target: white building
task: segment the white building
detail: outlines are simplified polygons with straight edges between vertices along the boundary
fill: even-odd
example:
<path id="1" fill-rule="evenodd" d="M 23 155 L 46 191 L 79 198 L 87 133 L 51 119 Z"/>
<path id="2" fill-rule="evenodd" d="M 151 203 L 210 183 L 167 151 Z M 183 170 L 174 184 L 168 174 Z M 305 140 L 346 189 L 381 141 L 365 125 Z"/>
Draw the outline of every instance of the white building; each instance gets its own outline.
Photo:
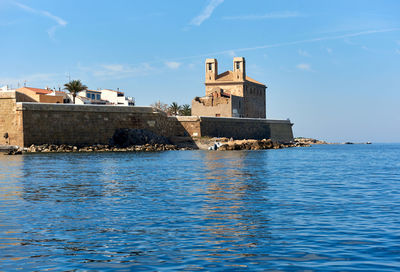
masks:
<path id="1" fill-rule="evenodd" d="M 7 86 L 9 85 L 4 85 L 6 86 L 0 87 L 0 91 L 13 91 L 16 89 L 11 89 Z"/>
<path id="2" fill-rule="evenodd" d="M 134 106 L 135 104 L 134 98 L 130 97 L 126 97 L 123 92 L 111 90 L 109 89 L 104 89 L 100 91 L 101 93 L 101 99 L 104 100 L 108 101 L 110 104 L 122 106 Z"/>
<path id="3" fill-rule="evenodd" d="M 100 105 L 111 104 L 106 101 L 107 100 L 102 99 L 101 95 L 101 91 L 89 90 L 83 90 L 77 94 L 75 101 L 75 104 L 102 104 Z M 71 93 L 70 96 L 72 97 Z"/>
<path id="4" fill-rule="evenodd" d="M 76 98 L 76 104 L 96 104 L 124 106 L 134 106 L 135 104 L 134 98 L 130 97 L 125 97 L 124 92 L 116 91 L 108 89 L 104 89 L 102 90 L 86 90 L 79 92 Z"/>

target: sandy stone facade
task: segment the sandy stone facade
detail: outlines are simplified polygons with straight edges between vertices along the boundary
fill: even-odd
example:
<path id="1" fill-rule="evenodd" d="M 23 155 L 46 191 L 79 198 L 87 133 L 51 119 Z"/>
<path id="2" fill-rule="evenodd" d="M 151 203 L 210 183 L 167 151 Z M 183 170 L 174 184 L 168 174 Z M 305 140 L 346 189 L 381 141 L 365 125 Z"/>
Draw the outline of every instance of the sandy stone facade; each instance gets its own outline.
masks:
<path id="1" fill-rule="evenodd" d="M 20 93 L 24 94 L 32 99 L 32 102 L 47 103 L 63 103 L 65 98 L 66 94 L 65 92 L 49 90 L 47 89 L 43 89 L 27 87 L 23 87 L 16 90 L 19 94 Z"/>
<path id="2" fill-rule="evenodd" d="M 292 124 L 287 120 L 272 120 L 253 118 L 224 118 L 191 116 L 173 117 L 168 117 L 165 113 L 150 107 L 136 107 L 123 106 L 119 107 L 98 105 L 79 105 L 55 103 L 45 103 L 29 102 L 31 98 L 24 94 L 13 91 L 0 92 L 0 145 L 15 145 L 28 147 L 33 144 L 64 144 L 81 145 L 108 144 L 116 129 L 125 128 L 136 129 L 145 129 L 166 137 L 184 136 L 189 137 L 225 137 L 237 139 L 260 139 L 269 138 L 273 140 L 286 142 L 293 141 Z"/>
<path id="3" fill-rule="evenodd" d="M 171 124 L 175 124 L 174 133 L 178 136 L 205 137 L 224 137 L 236 139 L 271 139 L 272 141 L 289 143 L 293 141 L 292 123 L 288 120 L 273 120 L 254 118 L 234 118 L 212 117 L 186 116 L 178 116 L 174 117 L 170 117 Z"/>
<path id="4" fill-rule="evenodd" d="M 205 65 L 205 87 L 206 91 L 204 97 L 196 97 L 192 102 L 192 115 L 197 116 L 226 117 L 262 118 L 266 119 L 266 86 L 263 84 L 251 78 L 246 75 L 246 65 L 244 57 L 235 57 L 233 60 L 233 71 L 227 71 L 218 75 L 218 63 L 216 59 L 207 59 Z"/>

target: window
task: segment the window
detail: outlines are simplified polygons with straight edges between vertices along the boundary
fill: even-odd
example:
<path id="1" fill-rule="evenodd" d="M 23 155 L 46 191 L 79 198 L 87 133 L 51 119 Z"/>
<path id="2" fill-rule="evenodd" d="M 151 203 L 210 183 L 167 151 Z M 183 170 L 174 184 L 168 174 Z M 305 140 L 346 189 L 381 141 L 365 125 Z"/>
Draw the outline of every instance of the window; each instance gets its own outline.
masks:
<path id="1" fill-rule="evenodd" d="M 95 94 L 91 94 L 91 97 L 94 101 L 95 99 Z"/>
<path id="2" fill-rule="evenodd" d="M 212 69 L 212 63 L 208 63 L 208 70 L 211 71 Z"/>
<path id="3" fill-rule="evenodd" d="M 100 94 L 97 94 L 96 97 L 97 101 L 98 100 L 102 99 L 100 98 Z"/>
<path id="4" fill-rule="evenodd" d="M 239 70 L 240 68 L 240 62 L 236 62 L 236 69 Z"/>
<path id="5" fill-rule="evenodd" d="M 87 93 L 86 96 L 88 98 L 92 97 L 91 96 L 90 93 Z"/>

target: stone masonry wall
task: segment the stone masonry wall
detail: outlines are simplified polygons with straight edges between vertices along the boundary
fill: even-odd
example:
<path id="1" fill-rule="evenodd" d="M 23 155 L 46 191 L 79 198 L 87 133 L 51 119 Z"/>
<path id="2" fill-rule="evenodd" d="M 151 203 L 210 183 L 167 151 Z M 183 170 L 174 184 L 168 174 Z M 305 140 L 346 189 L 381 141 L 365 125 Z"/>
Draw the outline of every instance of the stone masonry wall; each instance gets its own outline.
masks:
<path id="1" fill-rule="evenodd" d="M 281 142 L 290 142 L 294 141 L 294 138 L 292 128 L 293 124 L 286 120 L 268 120 L 268 121 L 270 128 L 271 133 L 270 138 L 271 140 Z"/>
<path id="2" fill-rule="evenodd" d="M 222 97 L 216 98 L 208 97 L 204 97 L 206 98 L 200 98 L 201 101 L 198 101 L 195 99 L 192 100 L 192 114 L 196 116 L 216 116 L 231 117 L 232 115 L 232 109 L 231 98 Z M 206 101 L 206 102 L 210 101 L 210 103 L 206 103 L 202 101 Z M 215 103 L 211 103 L 212 100 Z"/>
<path id="3" fill-rule="evenodd" d="M 72 144 L 76 145 L 95 144 L 108 144 L 115 130 L 119 128 L 136 128 L 147 129 L 161 135 L 169 137 L 172 131 L 168 123 L 168 119 L 165 113 L 161 112 L 155 111 L 150 107 L 133 107 L 86 105 L 51 104 L 33 103 L 17 103 L 17 112 L 22 113 L 23 119 L 23 127 L 24 135 L 23 146 L 29 146 L 32 144 Z"/>
<path id="4" fill-rule="evenodd" d="M 0 145 L 21 145 L 23 142 L 23 136 L 22 117 L 21 112 L 16 111 L 16 106 L 17 92 L 8 91 L 6 92 L 0 92 Z M 5 134 L 7 134 L 9 138 L 4 138 Z"/>
<path id="5" fill-rule="evenodd" d="M 274 141 L 283 142 L 289 142 L 293 141 L 292 124 L 287 120 L 271 120 L 263 119 L 241 118 L 227 118 L 205 117 L 200 117 L 192 116 L 190 117 L 175 117 L 180 124 L 180 127 L 185 129 L 188 135 L 195 137 L 232 137 L 235 139 L 260 139 L 269 138 Z"/>
<path id="6" fill-rule="evenodd" d="M 275 141 L 289 142 L 293 140 L 292 127 L 291 121 L 242 118 L 226 118 L 190 116 L 186 117 L 167 117 L 165 113 L 155 110 L 150 107 L 131 107 L 87 105 L 53 104 L 22 102 L 15 102 L 19 100 L 25 100 L 25 96 L 19 97 L 17 92 L 0 92 L 0 145 L 8 145 L 29 146 L 33 144 L 72 144 L 76 145 L 95 144 L 108 144 L 115 130 L 119 128 L 137 128 L 146 129 L 167 137 L 176 136 L 207 137 L 232 137 L 236 139 L 257 139 L 270 138 Z M 4 138 L 5 133 L 9 135 L 8 139 Z"/>
<path id="7" fill-rule="evenodd" d="M 201 132 L 202 136 L 217 137 L 232 137 L 235 139 L 260 139 L 269 138 L 271 133 L 270 128 L 268 124 L 265 120 L 245 118 L 223 118 L 201 117 Z"/>
<path id="8" fill-rule="evenodd" d="M 172 117 L 169 117 L 169 122 L 170 120 L 171 127 L 174 132 L 175 136 L 184 136 L 197 137 L 201 137 L 200 118 L 196 116 L 176 116 Z"/>

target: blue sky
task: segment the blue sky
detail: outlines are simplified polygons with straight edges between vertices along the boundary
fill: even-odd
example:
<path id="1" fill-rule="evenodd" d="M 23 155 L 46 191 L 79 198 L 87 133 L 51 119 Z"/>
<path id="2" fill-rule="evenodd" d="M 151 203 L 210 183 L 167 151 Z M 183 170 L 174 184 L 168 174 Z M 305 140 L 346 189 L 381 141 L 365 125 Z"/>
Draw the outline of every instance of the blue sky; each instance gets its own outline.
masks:
<path id="1" fill-rule="evenodd" d="M 2 40 L 0 47 L 2 67 L 0 71 L 0 85 L 11 85 L 15 87 L 25 81 L 29 87 L 59 87 L 68 81 L 68 74 L 74 79 L 80 79 L 92 89 L 102 88 L 119 89 L 135 97 L 138 105 L 147 105 L 158 100 L 168 103 L 190 104 L 192 97 L 204 95 L 204 58 L 218 58 L 220 72 L 231 69 L 233 56 L 245 56 L 248 76 L 267 84 L 267 117 L 273 119 L 292 119 L 295 136 L 307 136 L 333 141 L 355 141 L 400 142 L 400 0 L 345 0 L 326 1 L 316 0 L 242 1 L 238 0 L 170 1 L 130 1 L 18 0 L 0 0 L 0 32 Z"/>

